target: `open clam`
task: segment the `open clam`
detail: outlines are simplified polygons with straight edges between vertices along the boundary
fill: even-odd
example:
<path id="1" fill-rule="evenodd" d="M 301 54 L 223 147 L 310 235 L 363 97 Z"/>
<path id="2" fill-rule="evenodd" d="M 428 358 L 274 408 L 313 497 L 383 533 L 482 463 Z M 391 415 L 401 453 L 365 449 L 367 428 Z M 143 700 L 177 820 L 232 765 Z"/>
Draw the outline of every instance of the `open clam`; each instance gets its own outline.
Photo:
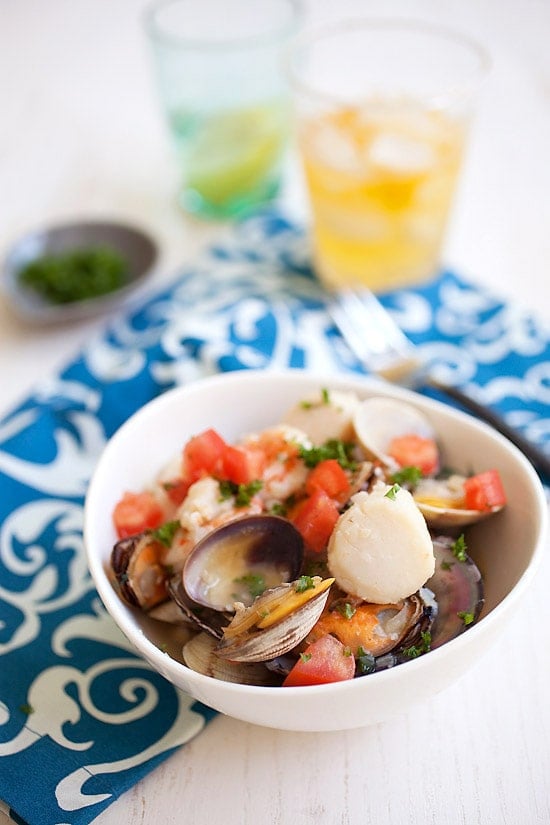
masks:
<path id="1" fill-rule="evenodd" d="M 164 564 L 165 547 L 151 535 L 146 532 L 120 540 L 114 545 L 111 555 L 111 566 L 118 584 L 120 595 L 130 604 L 141 607 L 145 610 L 149 610 L 167 599 L 166 581 L 166 570 Z"/>
<path id="2" fill-rule="evenodd" d="M 251 663 L 233 662 L 220 657 L 216 654 L 216 642 L 213 637 L 205 633 L 199 633 L 184 645 L 182 654 L 186 665 L 195 671 L 214 678 L 234 683 L 267 686 L 280 685 L 280 678 L 274 673 L 266 668 L 263 663 Z"/>
<path id="3" fill-rule="evenodd" d="M 463 485 L 466 477 L 456 474 L 444 479 L 437 479 L 429 478 L 421 479 L 414 487 L 413 496 L 416 503 L 430 527 L 438 530 L 452 528 L 460 528 L 477 522 L 501 510 L 503 505 L 496 506 L 486 510 L 476 510 L 465 508 Z"/>
<path id="4" fill-rule="evenodd" d="M 335 579 L 302 576 L 298 581 L 281 585 L 267 591 L 256 599 L 249 608 L 241 607 L 225 630 L 216 650 L 217 656 L 240 662 L 265 662 L 281 656 L 293 649 L 306 637 L 324 609 L 330 588 Z"/>
<path id="5" fill-rule="evenodd" d="M 369 457 L 380 461 L 391 471 L 397 470 L 399 466 L 396 460 L 390 453 L 391 447 L 395 440 L 403 437 L 418 436 L 424 439 L 435 440 L 435 431 L 427 417 L 413 406 L 402 401 L 384 397 L 371 397 L 361 402 L 355 412 L 353 422 L 356 436 Z"/>
<path id="6" fill-rule="evenodd" d="M 481 574 L 476 564 L 465 552 L 458 554 L 452 550 L 455 544 L 451 538 L 444 536 L 434 539 L 434 552 L 436 563 L 434 575 L 427 583 L 427 587 L 433 592 L 438 605 L 438 613 L 431 631 L 431 649 L 436 648 L 459 635 L 478 619 L 484 603 L 483 584 Z"/>
<path id="7" fill-rule="evenodd" d="M 405 638 L 409 637 L 422 619 L 427 608 L 420 594 L 416 594 L 398 603 L 385 605 L 363 602 L 354 603 L 347 598 L 336 598 L 327 608 L 308 636 L 307 641 L 312 642 L 327 634 L 333 635 L 355 654 L 360 648 L 374 657 L 383 655 L 399 646 Z"/>
<path id="8" fill-rule="evenodd" d="M 188 595 L 194 602 L 217 611 L 233 612 L 236 601 L 248 606 L 267 589 L 295 579 L 298 575 L 302 565 L 304 549 L 302 536 L 290 522 L 280 517 L 267 515 L 256 515 L 234 520 L 211 532 L 197 543 L 188 557 L 183 570 L 183 585 Z"/>

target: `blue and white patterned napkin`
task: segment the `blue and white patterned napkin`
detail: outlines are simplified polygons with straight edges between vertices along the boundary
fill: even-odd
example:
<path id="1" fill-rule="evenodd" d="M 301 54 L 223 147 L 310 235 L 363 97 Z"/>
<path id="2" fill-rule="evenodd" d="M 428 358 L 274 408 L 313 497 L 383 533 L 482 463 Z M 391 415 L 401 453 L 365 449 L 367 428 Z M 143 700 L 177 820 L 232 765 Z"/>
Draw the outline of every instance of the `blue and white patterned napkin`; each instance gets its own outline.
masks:
<path id="1" fill-rule="evenodd" d="M 214 713 L 173 688 L 135 654 L 102 607 L 88 574 L 82 544 L 82 507 L 87 484 L 96 461 L 108 438 L 134 411 L 166 389 L 221 370 L 293 367 L 335 373 L 363 371 L 328 318 L 324 293 L 310 272 L 307 243 L 301 231 L 274 211 L 248 220 L 221 247 L 212 249 L 170 287 L 132 314 L 120 318 L 57 376 L 45 382 L 0 424 L 0 798 L 16 819 L 35 825 L 87 823 L 173 750 L 198 733 Z M 502 412 L 510 424 L 541 445 L 550 439 L 550 332 L 544 325 L 448 272 L 431 284 L 386 295 L 383 300 L 410 338 L 422 348 L 442 379 L 465 386 L 471 394 Z"/>

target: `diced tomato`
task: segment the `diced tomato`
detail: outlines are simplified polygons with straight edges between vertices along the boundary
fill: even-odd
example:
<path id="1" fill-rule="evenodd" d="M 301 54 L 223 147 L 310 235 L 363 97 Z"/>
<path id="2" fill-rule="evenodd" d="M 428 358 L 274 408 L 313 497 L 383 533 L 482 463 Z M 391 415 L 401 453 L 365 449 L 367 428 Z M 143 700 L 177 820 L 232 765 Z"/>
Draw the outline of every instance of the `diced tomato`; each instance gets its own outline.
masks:
<path id="1" fill-rule="evenodd" d="M 354 657 L 346 647 L 332 635 L 325 635 L 308 646 L 283 682 L 283 687 L 316 685 L 348 680 L 354 678 L 355 672 L 355 662 Z"/>
<path id="2" fill-rule="evenodd" d="M 146 491 L 141 493 L 126 492 L 116 505 L 113 512 L 113 521 L 119 538 L 125 538 L 136 534 L 148 529 L 153 529 L 158 527 L 163 523 L 165 516 L 162 506 L 152 493 Z"/>
<path id="3" fill-rule="evenodd" d="M 192 483 L 190 479 L 178 478 L 163 483 L 162 485 L 170 500 L 175 506 L 179 506 L 183 502 Z"/>
<path id="4" fill-rule="evenodd" d="M 506 496 L 498 470 L 488 470 L 466 479 L 463 484 L 465 496 L 465 507 L 469 509 L 483 511 L 489 511 L 497 507 L 503 507 L 506 503 Z"/>
<path id="5" fill-rule="evenodd" d="M 317 490 L 323 490 L 329 497 L 338 499 L 343 498 L 347 498 L 350 490 L 350 485 L 348 477 L 346 473 L 336 459 L 328 459 L 322 461 L 313 468 L 307 477 L 305 488 L 307 493 L 311 495 Z"/>
<path id="6" fill-rule="evenodd" d="M 393 439 L 390 444 L 387 451 L 390 456 L 402 467 L 416 466 L 421 470 L 424 475 L 431 475 L 436 473 L 439 468 L 439 452 L 435 439 L 420 436 L 416 434 L 408 434 L 410 435 L 399 436 Z"/>
<path id="7" fill-rule="evenodd" d="M 291 518 L 295 526 L 301 534 L 307 547 L 316 554 L 322 552 L 325 548 L 339 516 L 338 504 L 322 490 L 316 490 L 313 494 L 300 503 Z"/>
<path id="8" fill-rule="evenodd" d="M 248 484 L 254 480 L 261 478 L 265 467 L 265 456 L 262 450 L 250 448 L 226 446 L 221 458 L 221 469 L 220 474 L 221 478 L 231 481 L 236 484 Z"/>
<path id="9" fill-rule="evenodd" d="M 184 447 L 183 458 L 184 475 L 191 481 L 195 481 L 203 475 L 215 474 L 221 464 L 222 456 L 227 447 L 226 442 L 214 429 L 208 429 L 190 439 Z"/>

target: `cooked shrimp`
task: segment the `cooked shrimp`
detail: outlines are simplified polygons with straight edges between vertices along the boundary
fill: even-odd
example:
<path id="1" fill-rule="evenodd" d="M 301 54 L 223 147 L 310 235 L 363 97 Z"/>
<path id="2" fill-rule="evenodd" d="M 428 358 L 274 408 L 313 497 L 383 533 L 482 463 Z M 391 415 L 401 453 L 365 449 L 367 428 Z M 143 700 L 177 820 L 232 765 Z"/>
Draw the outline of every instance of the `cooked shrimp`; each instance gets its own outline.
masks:
<path id="1" fill-rule="evenodd" d="M 266 458 L 266 465 L 262 475 L 262 488 L 258 493 L 268 509 L 274 502 L 282 502 L 290 496 L 299 492 L 303 489 L 308 472 L 307 468 L 299 457 L 299 446 L 311 447 L 311 443 L 306 434 L 300 429 L 286 425 L 279 425 L 249 436 L 245 441 L 245 445 L 257 447 L 262 450 Z"/>
<path id="2" fill-rule="evenodd" d="M 236 507 L 233 496 L 224 498 L 221 493 L 219 482 L 210 476 L 206 476 L 192 484 L 184 501 L 177 511 L 177 517 L 186 534 L 186 539 L 191 547 L 212 530 L 227 522 L 246 515 L 260 514 L 263 509 L 262 501 L 255 495 L 247 506 Z"/>

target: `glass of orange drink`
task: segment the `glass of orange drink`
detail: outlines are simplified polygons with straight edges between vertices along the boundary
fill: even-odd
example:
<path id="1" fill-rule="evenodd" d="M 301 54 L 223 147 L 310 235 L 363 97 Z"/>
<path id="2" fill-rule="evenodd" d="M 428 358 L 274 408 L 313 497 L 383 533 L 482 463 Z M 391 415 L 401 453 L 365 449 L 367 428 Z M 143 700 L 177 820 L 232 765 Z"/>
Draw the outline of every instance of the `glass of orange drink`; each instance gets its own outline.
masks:
<path id="1" fill-rule="evenodd" d="M 488 67 L 488 57 L 480 45 L 457 33 L 419 22 L 390 20 L 348 20 L 299 37 L 288 54 L 287 67 L 294 91 L 298 144 L 311 206 L 314 265 L 321 280 L 330 288 L 365 286 L 377 292 L 428 280 L 438 272 L 443 241 L 456 188 L 476 93 Z"/>

